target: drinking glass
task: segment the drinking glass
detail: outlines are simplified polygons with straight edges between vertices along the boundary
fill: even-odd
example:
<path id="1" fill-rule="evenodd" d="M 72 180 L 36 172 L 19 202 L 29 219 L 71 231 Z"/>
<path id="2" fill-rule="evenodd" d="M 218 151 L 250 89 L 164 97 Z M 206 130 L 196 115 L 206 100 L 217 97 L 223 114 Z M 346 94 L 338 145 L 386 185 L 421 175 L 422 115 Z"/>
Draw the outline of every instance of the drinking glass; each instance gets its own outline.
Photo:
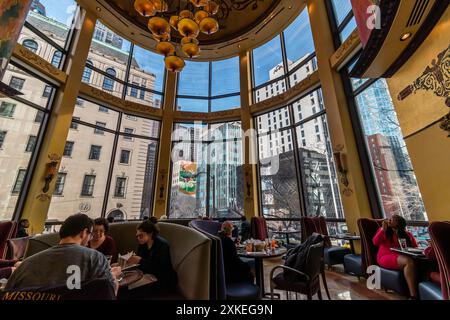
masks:
<path id="1" fill-rule="evenodd" d="M 407 248 L 407 243 L 406 239 L 402 238 L 397 239 L 399 240 L 399 242 L 401 250 L 406 250 Z"/>

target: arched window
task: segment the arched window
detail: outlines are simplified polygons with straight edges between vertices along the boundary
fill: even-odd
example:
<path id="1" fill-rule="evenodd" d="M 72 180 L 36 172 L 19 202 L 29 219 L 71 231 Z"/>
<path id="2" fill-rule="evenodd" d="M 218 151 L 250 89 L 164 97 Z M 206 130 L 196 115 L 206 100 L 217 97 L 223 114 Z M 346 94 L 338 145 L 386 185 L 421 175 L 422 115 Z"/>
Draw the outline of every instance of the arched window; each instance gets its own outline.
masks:
<path id="1" fill-rule="evenodd" d="M 52 58 L 51 64 L 57 68 L 59 68 L 62 57 L 62 52 L 58 51 L 55 51 Z"/>
<path id="2" fill-rule="evenodd" d="M 85 67 L 82 78 L 82 81 L 86 83 L 90 83 L 91 73 L 92 75 L 92 69 L 88 67 Z M 93 65 L 92 61 L 88 60 L 86 61 L 86 65 L 93 66 Z"/>
<path id="3" fill-rule="evenodd" d="M 114 77 L 115 79 L 116 75 L 116 71 L 112 68 L 108 68 L 107 70 L 106 68 L 106 73 L 111 76 L 109 77 L 105 76 L 104 78 L 103 85 L 103 89 L 109 91 L 113 91 L 114 85 L 114 80 L 110 77 Z"/>
<path id="4" fill-rule="evenodd" d="M 28 39 L 23 41 L 23 46 L 34 53 L 36 53 L 38 49 L 38 45 L 36 41 Z"/>

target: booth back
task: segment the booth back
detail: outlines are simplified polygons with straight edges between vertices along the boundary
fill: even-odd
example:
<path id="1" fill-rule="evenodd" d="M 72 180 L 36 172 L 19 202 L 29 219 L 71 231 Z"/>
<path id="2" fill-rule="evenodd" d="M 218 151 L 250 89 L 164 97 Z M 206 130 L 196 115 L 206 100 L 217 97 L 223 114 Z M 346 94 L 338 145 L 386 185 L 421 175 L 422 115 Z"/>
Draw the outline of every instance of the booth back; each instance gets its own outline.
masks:
<path id="1" fill-rule="evenodd" d="M 178 283 L 180 292 L 186 299 L 209 300 L 210 276 L 210 256 L 211 240 L 201 233 L 193 229 L 183 226 L 171 223 L 159 222 L 160 235 L 166 239 L 170 245 L 172 264 L 178 276 Z M 136 231 L 137 227 L 141 222 L 138 221 L 134 222 L 128 222 L 114 223 L 110 225 L 109 234 L 116 240 L 117 249 L 120 254 L 124 254 L 128 252 L 137 250 Z"/>
<path id="2" fill-rule="evenodd" d="M 7 257 L 7 240 L 15 237 L 17 232 L 17 222 L 11 221 L 7 221 L 3 222 L 0 222 L 0 259 L 6 259 Z"/>
<path id="3" fill-rule="evenodd" d="M 357 222 L 361 238 L 362 248 L 362 269 L 367 271 L 367 267 L 373 265 L 377 265 L 377 259 L 378 247 L 373 244 L 373 239 L 381 225 L 383 220 L 377 219 L 360 218 Z"/>
<path id="4" fill-rule="evenodd" d="M 23 257 L 26 258 L 47 249 L 58 244 L 60 240 L 59 235 L 58 233 L 53 233 L 49 234 L 45 234 L 33 236 L 28 239 L 28 242 L 26 247 L 25 252 Z"/>
<path id="5" fill-rule="evenodd" d="M 301 232 L 302 242 L 306 241 L 313 233 L 317 233 L 324 236 L 324 247 L 331 247 L 331 241 L 328 235 L 329 235 L 325 217 L 320 216 L 318 217 L 301 217 Z"/>
<path id="6" fill-rule="evenodd" d="M 434 222 L 430 225 L 429 229 L 432 245 L 437 258 L 439 267 L 440 275 L 440 279 L 443 298 L 446 300 L 450 300 L 450 253 L 449 249 L 450 239 L 450 222 Z"/>

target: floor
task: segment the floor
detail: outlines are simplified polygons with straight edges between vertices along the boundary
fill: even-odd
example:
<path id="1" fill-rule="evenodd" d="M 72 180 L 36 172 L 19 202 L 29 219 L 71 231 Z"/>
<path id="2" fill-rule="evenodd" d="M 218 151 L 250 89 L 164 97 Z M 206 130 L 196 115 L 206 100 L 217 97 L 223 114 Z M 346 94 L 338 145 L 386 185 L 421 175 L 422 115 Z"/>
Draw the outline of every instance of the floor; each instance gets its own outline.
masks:
<path id="1" fill-rule="evenodd" d="M 404 300 L 405 298 L 393 292 L 386 292 L 383 290 L 371 290 L 366 287 L 365 279 L 361 278 L 358 282 L 358 278 L 344 273 L 343 266 L 334 266 L 331 271 L 326 270 L 326 277 L 328 286 L 332 300 Z M 274 259 L 265 259 L 264 264 L 265 284 L 267 292 L 270 292 L 269 279 L 269 275 L 272 268 L 277 265 L 284 264 L 284 260 L 280 258 L 276 258 Z M 286 292 L 274 290 L 281 294 L 281 299 L 286 300 Z M 322 293 L 323 299 L 327 300 L 326 293 L 321 282 Z M 303 300 L 308 299 L 304 296 L 299 294 L 296 298 Z M 295 295 L 293 292 L 288 299 L 296 299 Z M 314 300 L 318 299 L 317 295 L 313 297 Z"/>

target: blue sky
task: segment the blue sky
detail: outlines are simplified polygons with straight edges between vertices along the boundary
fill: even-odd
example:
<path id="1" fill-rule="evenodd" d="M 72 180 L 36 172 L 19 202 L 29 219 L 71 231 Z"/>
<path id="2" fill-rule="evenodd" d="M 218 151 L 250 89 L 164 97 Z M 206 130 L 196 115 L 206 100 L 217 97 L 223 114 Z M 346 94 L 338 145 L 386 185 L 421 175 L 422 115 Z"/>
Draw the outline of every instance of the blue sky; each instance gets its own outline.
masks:
<path id="1" fill-rule="evenodd" d="M 72 0 L 40 0 L 40 3 L 44 5 L 46 9 L 46 16 L 55 20 L 62 23 L 67 24 L 69 19 L 67 19 L 73 17 L 74 11 L 69 9 L 77 3 Z"/>

